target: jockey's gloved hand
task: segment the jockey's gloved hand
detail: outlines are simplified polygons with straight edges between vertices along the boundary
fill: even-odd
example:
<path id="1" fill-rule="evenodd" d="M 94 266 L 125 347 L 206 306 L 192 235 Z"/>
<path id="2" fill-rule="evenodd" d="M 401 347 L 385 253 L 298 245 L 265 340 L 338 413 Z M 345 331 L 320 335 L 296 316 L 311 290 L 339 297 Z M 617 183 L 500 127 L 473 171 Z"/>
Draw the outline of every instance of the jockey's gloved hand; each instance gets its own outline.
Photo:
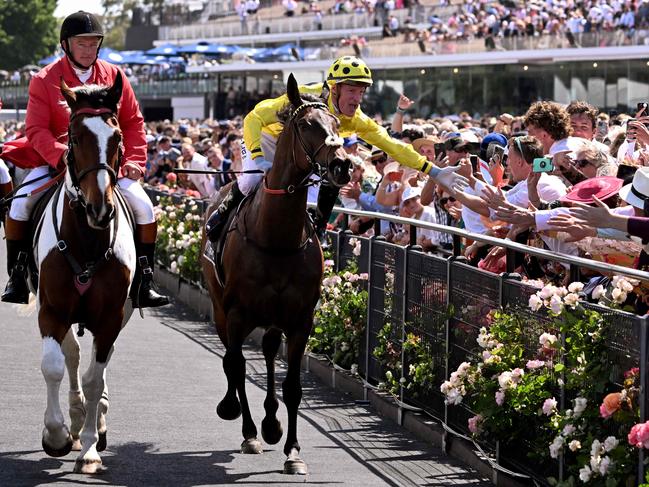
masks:
<path id="1" fill-rule="evenodd" d="M 435 179 L 437 183 L 454 192 L 462 192 L 469 185 L 469 181 L 463 176 L 456 173 L 460 168 L 459 166 L 448 166 L 450 167 L 440 168 L 434 167 L 428 174 Z"/>
<path id="2" fill-rule="evenodd" d="M 254 161 L 258 169 L 263 171 L 266 172 L 272 167 L 272 162 L 271 162 L 267 160 L 262 156 L 260 156 L 256 158 L 255 157 Z"/>

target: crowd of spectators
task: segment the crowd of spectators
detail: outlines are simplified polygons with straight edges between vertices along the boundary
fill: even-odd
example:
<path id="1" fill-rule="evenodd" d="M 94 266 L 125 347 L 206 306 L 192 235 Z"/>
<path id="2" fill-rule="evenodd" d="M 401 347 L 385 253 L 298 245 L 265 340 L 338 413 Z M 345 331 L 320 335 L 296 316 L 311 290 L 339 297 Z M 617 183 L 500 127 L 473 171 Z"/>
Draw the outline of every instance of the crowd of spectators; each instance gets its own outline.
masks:
<path id="1" fill-rule="evenodd" d="M 649 229 L 649 185 L 649 110 L 643 105 L 630 114 L 604 113 L 585 102 L 575 101 L 566 106 L 546 101 L 536 102 L 516 116 L 506 113 L 474 119 L 466 112 L 428 119 L 416 118 L 417 106 L 402 94 L 389 123 L 383 123 L 393 137 L 407 143 L 437 166 L 456 166 L 471 183 L 465 192 L 450 192 L 422 174 L 401 165 L 379 149 L 370 147 L 355 135 L 348 136 L 343 144 L 353 163 L 352 181 L 341 189 L 339 205 L 412 218 L 524 243 L 558 252 L 614 264 L 649 269 L 649 258 L 646 254 Z M 237 117 L 227 120 L 177 120 L 146 123 L 148 154 L 145 184 L 197 198 L 210 198 L 223 186 L 234 179 L 242 169 L 241 151 L 242 119 Z M 410 227 L 383 221 L 378 227 L 367 217 L 351 217 L 346 221 L 352 233 L 369 236 L 377 230 L 389 241 L 406 245 L 414 241 L 426 251 L 446 255 L 454 248 L 451 235 L 421 228 L 411 240 Z M 518 255 L 515 269 L 528 279 L 540 279 L 561 283 L 569 278 L 567 267 L 525 255 Z M 506 264 L 505 249 L 464 240 L 462 250 L 469 262 L 487 271 L 504 272 Z M 0 123 L 0 141 L 20 136 L 24 128 L 19 122 Z M 223 171 L 215 174 L 190 174 L 174 172 L 178 168 Z M 332 229 L 343 224 L 344 216 L 335 214 L 330 223 Z M 310 189 L 309 200 L 316 203 L 318 187 Z"/>

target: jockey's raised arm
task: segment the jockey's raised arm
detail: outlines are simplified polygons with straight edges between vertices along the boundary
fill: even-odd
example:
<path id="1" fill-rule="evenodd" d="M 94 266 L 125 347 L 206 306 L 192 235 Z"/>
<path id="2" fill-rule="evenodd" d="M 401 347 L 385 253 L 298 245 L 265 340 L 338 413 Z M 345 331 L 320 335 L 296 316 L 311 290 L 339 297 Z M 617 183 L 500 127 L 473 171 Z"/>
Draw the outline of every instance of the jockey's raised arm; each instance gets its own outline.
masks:
<path id="1" fill-rule="evenodd" d="M 463 189 L 467 184 L 466 179 L 454 172 L 458 169 L 452 167 L 441 169 L 433 165 L 409 145 L 392 138 L 385 129 L 363 113 L 360 106 L 365 90 L 373 84 L 371 71 L 364 61 L 352 56 L 344 56 L 332 62 L 325 82 L 301 85 L 298 91 L 321 96 L 326 102 L 331 113 L 337 116 L 340 122 L 339 135 L 345 137 L 355 134 L 367 142 L 381 149 L 400 163 L 426 173 L 451 190 Z M 262 101 L 244 118 L 244 143 L 242 149 L 244 170 L 269 170 L 273 162 L 275 142 L 282 128 L 277 121 L 277 113 L 289 103 L 286 94 L 276 98 Z M 208 235 L 213 239 L 217 238 L 230 210 L 258 185 L 262 178 L 260 174 L 246 173 L 235 183 L 219 208 L 211 216 L 207 224 Z M 339 190 L 323 181 L 319 189 L 315 224 L 317 233 L 322 237 L 338 195 Z"/>

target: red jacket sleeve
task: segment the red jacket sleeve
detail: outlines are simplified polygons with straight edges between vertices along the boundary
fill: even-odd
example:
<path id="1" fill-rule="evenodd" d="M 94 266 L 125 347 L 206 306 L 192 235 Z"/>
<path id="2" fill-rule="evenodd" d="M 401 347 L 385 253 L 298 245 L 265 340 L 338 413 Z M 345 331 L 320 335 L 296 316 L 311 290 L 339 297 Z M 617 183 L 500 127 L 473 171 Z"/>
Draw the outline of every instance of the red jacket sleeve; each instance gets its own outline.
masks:
<path id="1" fill-rule="evenodd" d="M 49 100 L 49 95 L 43 78 L 35 77 L 30 81 L 26 121 L 26 135 L 31 145 L 42 157 L 51 166 L 55 168 L 59 165 L 63 154 L 67 149 L 67 145 L 58 141 L 53 135 L 51 127 L 51 103 L 58 103 L 58 100 Z"/>
<path id="2" fill-rule="evenodd" d="M 126 76 L 122 71 L 123 88 L 118 117 L 123 136 L 124 152 L 124 157 L 123 166 L 128 164 L 137 165 L 144 172 L 146 167 L 147 151 L 147 147 L 144 128 L 144 121 L 132 87 Z"/>

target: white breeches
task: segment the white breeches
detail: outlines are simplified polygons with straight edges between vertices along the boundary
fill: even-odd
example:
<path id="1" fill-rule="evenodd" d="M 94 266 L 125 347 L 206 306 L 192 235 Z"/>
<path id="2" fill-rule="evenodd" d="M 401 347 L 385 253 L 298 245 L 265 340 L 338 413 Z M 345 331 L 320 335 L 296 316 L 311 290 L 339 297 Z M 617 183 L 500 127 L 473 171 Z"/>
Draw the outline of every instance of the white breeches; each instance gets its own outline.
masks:
<path id="1" fill-rule="evenodd" d="M 247 195 L 259 185 L 263 178 L 263 174 L 248 174 L 244 173 L 239 176 L 238 181 L 238 186 L 241 192 L 245 195 Z M 266 160 L 273 163 L 276 147 L 276 139 L 270 135 L 262 132 L 261 139 L 261 144 L 262 152 Z M 256 164 L 251 157 L 242 139 L 241 144 L 242 165 L 244 171 L 249 170 L 257 170 L 258 168 Z"/>
<path id="2" fill-rule="evenodd" d="M 23 183 L 25 185 L 16 192 L 16 197 L 12 200 L 9 215 L 11 219 L 19 221 L 28 221 L 34 206 L 38 201 L 47 191 L 40 192 L 29 197 L 19 196 L 27 194 L 41 186 L 52 179 L 49 175 L 49 166 L 40 166 L 30 170 L 25 177 Z M 30 182 L 42 176 L 46 176 L 44 178 L 34 182 Z"/>
<path id="3" fill-rule="evenodd" d="M 155 218 L 151 201 L 142 187 L 138 182 L 127 178 L 119 178 L 118 184 L 122 193 L 132 209 L 135 218 L 136 224 L 141 225 L 155 223 Z M 45 193 L 45 191 L 28 197 L 23 197 L 17 198 L 12 201 L 9 214 L 10 218 L 20 221 L 28 221 L 31 215 L 32 209 L 37 202 Z M 51 179 L 48 166 L 40 166 L 31 170 L 25 178 L 25 181 L 32 181 L 42 176 L 47 176 L 35 182 L 27 184 L 17 191 L 17 196 L 28 193 L 41 186 Z"/>
<path id="4" fill-rule="evenodd" d="M 152 203 L 150 199 L 139 182 L 126 178 L 120 178 L 117 183 L 121 191 L 131 208 L 134 214 L 136 225 L 142 225 L 149 224 L 155 222 L 154 212 Z"/>
<path id="5" fill-rule="evenodd" d="M 11 182 L 11 178 L 8 167 L 2 159 L 0 159 L 0 184 L 6 184 L 10 182 Z"/>

